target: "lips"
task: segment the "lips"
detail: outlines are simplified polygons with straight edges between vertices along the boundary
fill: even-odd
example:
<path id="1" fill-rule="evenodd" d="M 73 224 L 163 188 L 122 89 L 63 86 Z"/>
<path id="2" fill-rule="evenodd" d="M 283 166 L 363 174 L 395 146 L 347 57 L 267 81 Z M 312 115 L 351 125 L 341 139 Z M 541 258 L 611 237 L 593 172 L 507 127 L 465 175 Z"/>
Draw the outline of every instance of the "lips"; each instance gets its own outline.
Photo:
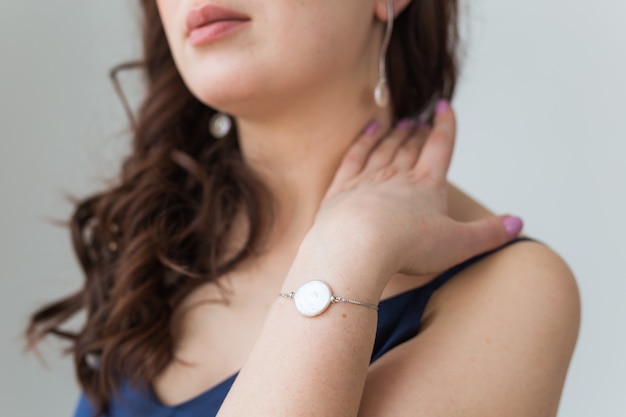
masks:
<path id="1" fill-rule="evenodd" d="M 187 16 L 187 26 L 188 34 L 191 35 L 194 31 L 219 22 L 245 22 L 251 20 L 248 16 L 232 10 L 208 4 L 206 5 L 192 9 Z"/>

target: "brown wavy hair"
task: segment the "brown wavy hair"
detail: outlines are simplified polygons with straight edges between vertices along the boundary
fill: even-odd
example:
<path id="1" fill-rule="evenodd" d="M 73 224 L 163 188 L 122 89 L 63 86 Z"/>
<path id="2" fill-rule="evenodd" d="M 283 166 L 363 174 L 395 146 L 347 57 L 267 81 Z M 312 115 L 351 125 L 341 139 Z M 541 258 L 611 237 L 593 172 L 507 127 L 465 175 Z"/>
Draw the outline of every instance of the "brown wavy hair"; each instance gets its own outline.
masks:
<path id="1" fill-rule="evenodd" d="M 267 188 L 243 162 L 235 129 L 223 140 L 212 140 L 208 135 L 208 121 L 215 112 L 193 96 L 185 85 L 175 66 L 154 0 L 140 0 L 143 16 L 143 60 L 118 67 L 112 73 L 116 82 L 117 69 L 138 67 L 145 77 L 146 93 L 143 103 L 131 119 L 133 149 L 122 163 L 120 175 L 110 188 L 78 202 L 70 223 L 74 249 L 85 275 L 84 286 L 74 294 L 46 306 L 34 313 L 26 333 L 30 348 L 49 333 L 69 340 L 79 383 L 99 414 L 107 410 L 108 403 L 124 381 L 143 387 L 155 378 L 173 358 L 174 341 L 170 329 L 172 314 L 183 299 L 196 288 L 207 283 L 219 284 L 218 277 L 232 270 L 243 260 L 261 252 L 266 233 L 272 222 L 272 197 Z M 451 98 L 457 80 L 458 58 L 457 0 L 414 0 L 397 18 L 387 57 L 391 92 L 396 118 L 425 113 L 440 97 Z M 242 208 L 248 221 L 247 238 L 234 253 L 225 246 L 237 213 Z M 78 332 L 63 329 L 67 320 L 81 311 L 86 312 L 86 321 Z"/>

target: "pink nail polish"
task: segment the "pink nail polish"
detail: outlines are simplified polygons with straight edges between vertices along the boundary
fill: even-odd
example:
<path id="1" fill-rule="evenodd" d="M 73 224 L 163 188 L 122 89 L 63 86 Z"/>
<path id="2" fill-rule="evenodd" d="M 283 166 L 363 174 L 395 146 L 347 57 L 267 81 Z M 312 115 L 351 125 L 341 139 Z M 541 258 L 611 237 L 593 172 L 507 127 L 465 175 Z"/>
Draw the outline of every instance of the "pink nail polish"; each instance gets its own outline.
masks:
<path id="1" fill-rule="evenodd" d="M 380 127 L 380 125 L 378 121 L 371 121 L 366 127 L 364 131 L 364 134 L 368 135 L 372 135 L 377 133 Z"/>
<path id="2" fill-rule="evenodd" d="M 438 101 L 435 108 L 435 113 L 437 114 L 441 114 L 448 111 L 450 107 L 450 106 L 447 100 L 443 99 L 442 99 Z"/>
<path id="3" fill-rule="evenodd" d="M 523 222 L 521 218 L 514 216 L 506 216 L 502 221 L 504 227 L 506 232 L 507 237 L 511 238 L 516 236 L 520 233 L 523 228 Z"/>
<path id="4" fill-rule="evenodd" d="M 416 123 L 416 130 L 419 130 L 424 128 L 427 127 L 427 123 L 421 120 Z"/>
<path id="5" fill-rule="evenodd" d="M 412 120 L 408 118 L 405 118 L 396 123 L 396 129 L 403 130 L 408 130 L 413 127 L 414 124 Z"/>

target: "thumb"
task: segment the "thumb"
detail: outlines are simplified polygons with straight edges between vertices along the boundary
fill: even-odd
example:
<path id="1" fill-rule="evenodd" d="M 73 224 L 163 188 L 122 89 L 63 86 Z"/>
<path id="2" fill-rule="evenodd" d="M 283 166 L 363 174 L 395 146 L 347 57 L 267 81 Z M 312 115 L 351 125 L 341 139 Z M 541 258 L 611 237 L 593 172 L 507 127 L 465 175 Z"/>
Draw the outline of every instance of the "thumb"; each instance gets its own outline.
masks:
<path id="1" fill-rule="evenodd" d="M 463 224 L 465 230 L 458 242 L 464 259 L 468 259 L 479 254 L 493 250 L 503 245 L 518 236 L 523 227 L 523 222 L 521 218 L 509 215 L 494 216 Z"/>

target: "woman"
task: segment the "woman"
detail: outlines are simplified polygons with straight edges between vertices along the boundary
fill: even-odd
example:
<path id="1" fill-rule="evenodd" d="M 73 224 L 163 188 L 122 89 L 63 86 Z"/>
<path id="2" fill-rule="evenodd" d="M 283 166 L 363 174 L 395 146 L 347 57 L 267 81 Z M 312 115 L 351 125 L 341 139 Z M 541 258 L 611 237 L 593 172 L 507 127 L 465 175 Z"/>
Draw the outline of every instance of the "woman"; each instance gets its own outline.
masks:
<path id="1" fill-rule="evenodd" d="M 447 100 L 453 93 L 456 76 L 456 0 L 277 0 L 270 2 L 237 1 L 143 0 L 147 96 L 134 125 L 134 150 L 124 163 L 119 184 L 79 204 L 73 219 L 74 242 L 88 280 L 80 292 L 35 314 L 29 333 L 33 341 L 50 332 L 70 337 L 79 380 L 85 392 L 75 416 L 364 416 L 461 415 L 554 416 L 577 335 L 579 310 L 577 289 L 570 270 L 552 251 L 537 243 L 519 238 L 521 219 L 494 215 L 445 182 L 455 136 L 455 119 Z M 85 327 L 75 336 L 59 328 L 66 319 L 84 308 L 88 314 Z"/>

